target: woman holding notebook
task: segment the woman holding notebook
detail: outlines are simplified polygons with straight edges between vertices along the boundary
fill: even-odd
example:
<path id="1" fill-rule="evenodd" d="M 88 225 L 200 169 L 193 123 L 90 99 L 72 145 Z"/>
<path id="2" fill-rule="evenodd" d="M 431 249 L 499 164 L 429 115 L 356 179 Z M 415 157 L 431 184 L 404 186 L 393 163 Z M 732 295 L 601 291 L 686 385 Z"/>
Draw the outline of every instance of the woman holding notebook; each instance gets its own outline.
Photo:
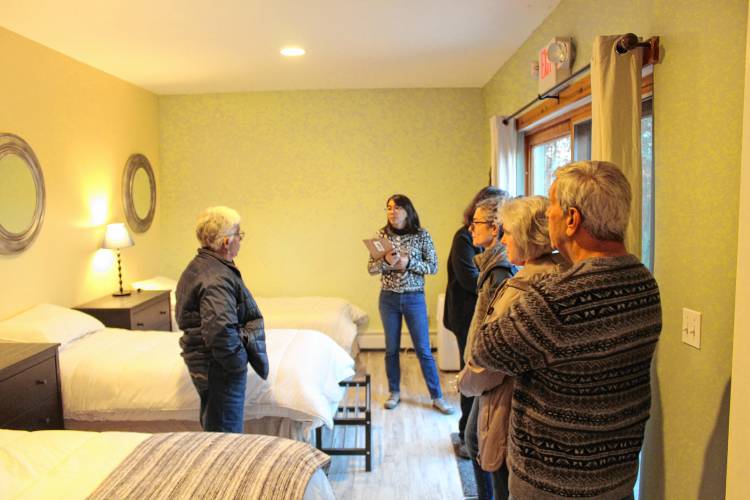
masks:
<path id="1" fill-rule="evenodd" d="M 400 403 L 400 369 L 399 358 L 402 318 L 405 319 L 433 405 L 438 411 L 449 415 L 455 410 L 443 399 L 436 365 L 430 349 L 427 311 L 424 293 L 424 275 L 437 273 L 437 255 L 429 232 L 420 226 L 419 218 L 413 205 L 406 195 L 395 194 L 388 199 L 386 207 L 387 224 L 378 231 L 378 238 L 389 242 L 384 246 L 391 247 L 381 258 L 369 257 L 368 270 L 371 275 L 381 274 L 382 287 L 379 300 L 379 309 L 384 329 L 386 345 L 385 362 L 390 394 L 384 405 L 386 409 L 394 409 Z"/>

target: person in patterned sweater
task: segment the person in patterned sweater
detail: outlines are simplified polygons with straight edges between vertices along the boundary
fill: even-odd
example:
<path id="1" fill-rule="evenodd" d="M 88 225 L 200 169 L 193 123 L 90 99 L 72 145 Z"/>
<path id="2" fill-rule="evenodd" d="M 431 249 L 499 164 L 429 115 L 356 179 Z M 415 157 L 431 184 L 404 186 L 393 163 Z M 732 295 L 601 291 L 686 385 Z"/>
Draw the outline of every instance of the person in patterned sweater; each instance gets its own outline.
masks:
<path id="1" fill-rule="evenodd" d="M 650 365 L 662 326 L 659 288 L 651 273 L 637 258 L 626 251 L 624 237 L 630 213 L 631 191 L 627 180 L 616 165 L 598 160 L 568 164 L 555 172 L 556 179 L 550 188 L 549 231 L 552 244 L 572 265 L 565 271 L 532 280 L 505 314 L 481 327 L 472 352 L 475 364 L 517 377 L 512 399 L 508 464 L 510 470 L 509 487 L 512 498 L 525 500 L 567 498 L 617 500 L 632 498 L 638 467 L 638 460 L 651 401 Z"/>
<path id="2" fill-rule="evenodd" d="M 400 194 L 394 194 L 386 201 L 387 224 L 378 231 L 378 238 L 388 238 L 394 250 L 378 259 L 368 258 L 368 272 L 372 275 L 381 274 L 382 287 L 379 299 L 379 311 L 384 329 L 386 348 L 385 363 L 390 395 L 383 405 L 387 409 L 392 410 L 400 403 L 400 362 L 399 357 L 402 321 L 406 322 L 434 408 L 444 414 L 452 414 L 454 409 L 443 397 L 436 365 L 430 348 L 427 312 L 424 293 L 424 275 L 437 273 L 437 255 L 429 232 L 421 226 L 416 210 L 408 197 Z"/>

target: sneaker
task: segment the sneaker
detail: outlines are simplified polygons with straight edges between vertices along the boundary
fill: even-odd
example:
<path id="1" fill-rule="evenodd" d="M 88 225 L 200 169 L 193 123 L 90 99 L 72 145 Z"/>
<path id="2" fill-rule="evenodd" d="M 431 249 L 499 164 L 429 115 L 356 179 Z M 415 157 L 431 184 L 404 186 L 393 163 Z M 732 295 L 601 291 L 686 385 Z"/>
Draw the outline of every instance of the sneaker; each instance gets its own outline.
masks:
<path id="1" fill-rule="evenodd" d="M 400 393 L 398 392 L 392 392 L 387 399 L 384 404 L 384 408 L 389 410 L 393 409 L 399 404 L 400 400 Z"/>
<path id="2" fill-rule="evenodd" d="M 432 400 L 432 406 L 445 415 L 449 415 L 454 413 L 455 409 L 442 398 L 436 398 Z"/>

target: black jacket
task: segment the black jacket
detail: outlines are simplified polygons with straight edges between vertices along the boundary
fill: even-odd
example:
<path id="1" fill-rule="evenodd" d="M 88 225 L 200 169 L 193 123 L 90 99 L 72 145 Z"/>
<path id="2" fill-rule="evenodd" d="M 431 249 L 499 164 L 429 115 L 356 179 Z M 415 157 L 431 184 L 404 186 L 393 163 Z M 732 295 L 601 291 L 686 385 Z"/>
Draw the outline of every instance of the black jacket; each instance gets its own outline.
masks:
<path id="1" fill-rule="evenodd" d="M 479 272 L 473 258 L 481 252 L 481 248 L 473 246 L 471 234 L 466 227 L 461 227 L 455 234 L 453 240 L 448 261 L 448 279 L 443 320 L 444 326 L 461 338 L 466 338 L 474 311 L 477 299 L 477 283 Z"/>
<path id="2" fill-rule="evenodd" d="M 201 389 L 207 381 L 209 361 L 214 358 L 227 372 L 239 373 L 246 370 L 248 361 L 263 379 L 267 377 L 268 369 L 263 318 L 257 305 L 243 282 L 240 272 L 233 263 L 225 260 L 209 250 L 201 249 L 180 276 L 176 291 L 176 317 L 179 328 L 184 332 L 180 339 L 182 354 L 194 383 Z M 262 340 L 261 352 L 255 353 L 261 359 L 249 359 L 242 338 L 243 334 Z"/>

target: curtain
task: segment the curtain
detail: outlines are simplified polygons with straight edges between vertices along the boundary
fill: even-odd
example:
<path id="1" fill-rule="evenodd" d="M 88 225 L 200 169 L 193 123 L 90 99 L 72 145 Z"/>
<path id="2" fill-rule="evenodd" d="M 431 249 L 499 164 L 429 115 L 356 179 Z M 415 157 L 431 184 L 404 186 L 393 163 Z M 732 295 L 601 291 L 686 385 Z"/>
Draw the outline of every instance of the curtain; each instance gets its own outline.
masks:
<path id="1" fill-rule="evenodd" d="M 517 135 L 515 127 L 515 120 L 510 120 L 506 126 L 503 122 L 504 116 L 494 116 L 490 118 L 491 140 L 491 156 L 492 166 L 490 174 L 490 183 L 508 192 L 510 196 L 517 196 L 517 179 L 516 155 L 517 143 Z"/>
<path id="2" fill-rule="evenodd" d="M 628 251 L 640 258 L 641 254 L 642 181 L 641 158 L 641 90 L 642 48 L 632 50 L 623 55 L 615 53 L 615 42 L 621 35 L 596 36 L 593 46 L 591 68 L 592 120 L 592 160 L 609 161 L 619 166 L 630 183 L 633 196 L 625 243 Z"/>

